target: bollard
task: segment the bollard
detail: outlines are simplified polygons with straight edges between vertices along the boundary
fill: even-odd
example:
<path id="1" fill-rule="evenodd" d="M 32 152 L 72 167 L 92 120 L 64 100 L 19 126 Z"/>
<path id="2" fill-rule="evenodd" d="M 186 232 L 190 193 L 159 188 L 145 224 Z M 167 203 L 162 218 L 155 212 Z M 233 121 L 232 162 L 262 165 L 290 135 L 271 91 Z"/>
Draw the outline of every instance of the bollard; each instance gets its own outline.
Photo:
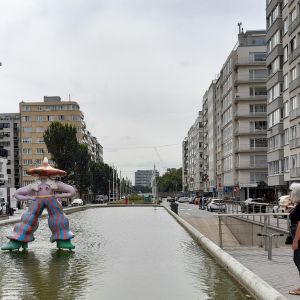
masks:
<path id="1" fill-rule="evenodd" d="M 281 234 L 276 233 L 272 234 L 262 233 L 258 233 L 257 236 L 260 236 L 268 238 L 268 259 L 271 260 L 272 260 L 272 245 L 273 237 L 284 236 L 284 234 L 280 233 Z M 266 246 L 265 249 L 266 251 Z"/>
<path id="2" fill-rule="evenodd" d="M 170 203 L 170 205 L 171 211 L 172 211 L 178 215 L 178 204 L 174 201 Z"/>

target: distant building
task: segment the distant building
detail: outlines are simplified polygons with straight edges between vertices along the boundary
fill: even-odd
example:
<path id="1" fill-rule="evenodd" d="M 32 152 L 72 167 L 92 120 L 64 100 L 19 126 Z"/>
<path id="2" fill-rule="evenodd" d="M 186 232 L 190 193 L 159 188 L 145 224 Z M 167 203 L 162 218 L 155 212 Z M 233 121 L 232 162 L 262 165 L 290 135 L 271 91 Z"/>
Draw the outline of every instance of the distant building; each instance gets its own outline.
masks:
<path id="1" fill-rule="evenodd" d="M 0 116 L 0 165 L 1 163 L 0 172 L 0 181 L 2 181 L 2 187 L 19 188 L 20 186 L 20 175 L 19 171 L 20 167 L 19 154 L 20 142 L 19 138 L 20 122 L 20 114 L 16 113 L 2 113 Z M 5 175 L 3 172 L 5 169 Z"/>
<path id="2" fill-rule="evenodd" d="M 200 192 L 205 190 L 206 179 L 206 175 L 208 175 L 204 172 L 203 139 L 204 141 L 203 120 L 203 114 L 200 110 L 196 119 L 194 123 L 189 130 L 187 136 L 184 140 L 182 146 L 182 152 L 183 166 L 182 170 L 183 190 L 191 192 Z"/>
<path id="3" fill-rule="evenodd" d="M 140 186 L 147 187 L 151 188 L 152 184 L 153 174 L 154 170 L 137 170 L 135 173 L 135 186 Z M 155 172 L 156 177 L 160 176 L 159 175 L 159 173 L 156 169 Z"/>
<path id="4" fill-rule="evenodd" d="M 42 163 L 43 157 L 46 156 L 50 157 L 43 139 L 43 135 L 45 131 L 53 121 L 56 121 L 73 125 L 77 131 L 77 138 L 79 142 L 87 144 L 94 160 L 103 160 L 103 151 L 102 147 L 90 133 L 86 129 L 86 125 L 84 121 L 84 115 L 80 108 L 78 103 L 74 101 L 61 101 L 61 97 L 45 97 L 43 102 L 22 102 L 19 104 L 20 108 L 21 123 L 20 124 L 21 166 L 21 174 L 22 184 L 26 185 L 32 182 L 34 178 L 26 174 L 26 170 Z M 50 165 L 52 162 L 50 158 Z"/>

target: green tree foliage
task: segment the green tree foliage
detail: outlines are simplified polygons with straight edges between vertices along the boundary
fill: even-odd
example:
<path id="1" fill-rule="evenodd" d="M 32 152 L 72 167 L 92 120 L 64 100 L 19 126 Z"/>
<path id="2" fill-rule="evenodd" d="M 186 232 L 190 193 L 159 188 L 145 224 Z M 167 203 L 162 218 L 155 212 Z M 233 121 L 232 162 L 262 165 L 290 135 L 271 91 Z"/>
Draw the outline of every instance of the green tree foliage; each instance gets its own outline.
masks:
<path id="1" fill-rule="evenodd" d="M 165 174 L 161 176 L 157 179 L 158 191 L 161 192 L 172 192 L 174 193 L 182 190 L 182 168 L 178 168 L 180 169 L 174 169 L 168 170 Z"/>
<path id="2" fill-rule="evenodd" d="M 74 154 L 77 152 L 78 144 L 76 136 L 76 129 L 74 126 L 57 122 L 52 122 L 48 128 L 44 133 L 43 137 L 49 153 L 51 153 L 51 158 L 55 163 L 58 168 L 66 171 L 68 175 L 67 180 L 68 180 L 74 170 L 74 164 L 76 159 Z"/>
<path id="3" fill-rule="evenodd" d="M 113 169 L 108 165 L 102 162 L 96 162 L 92 161 L 90 164 L 91 180 L 91 191 L 95 194 L 103 194 L 108 195 L 109 193 L 109 184 L 111 185 L 110 189 L 112 189 L 112 175 Z"/>
<path id="4" fill-rule="evenodd" d="M 75 186 L 76 186 L 81 197 L 84 192 L 87 192 L 90 185 L 90 181 L 91 181 L 89 168 L 91 157 L 88 148 L 88 146 L 84 144 L 78 144 L 78 146 L 77 150 L 75 154 L 76 160 L 75 159 L 74 172 L 72 178 L 74 181 Z"/>

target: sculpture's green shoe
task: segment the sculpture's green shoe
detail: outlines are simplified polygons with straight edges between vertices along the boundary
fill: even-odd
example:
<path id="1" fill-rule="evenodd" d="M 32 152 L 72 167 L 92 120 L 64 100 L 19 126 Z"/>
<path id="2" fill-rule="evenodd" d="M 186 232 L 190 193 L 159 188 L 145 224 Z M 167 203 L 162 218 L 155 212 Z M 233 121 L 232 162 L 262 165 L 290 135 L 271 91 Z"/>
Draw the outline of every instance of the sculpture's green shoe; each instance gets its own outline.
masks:
<path id="1" fill-rule="evenodd" d="M 28 243 L 23 242 L 15 240 L 10 240 L 7 244 L 1 247 L 1 250 L 11 250 L 9 251 L 15 250 L 19 250 L 22 246 L 25 251 L 28 247 Z"/>
<path id="2" fill-rule="evenodd" d="M 70 240 L 59 240 L 55 241 L 57 242 L 57 248 L 60 249 L 67 249 L 71 250 L 75 248 L 75 247 L 71 242 Z"/>

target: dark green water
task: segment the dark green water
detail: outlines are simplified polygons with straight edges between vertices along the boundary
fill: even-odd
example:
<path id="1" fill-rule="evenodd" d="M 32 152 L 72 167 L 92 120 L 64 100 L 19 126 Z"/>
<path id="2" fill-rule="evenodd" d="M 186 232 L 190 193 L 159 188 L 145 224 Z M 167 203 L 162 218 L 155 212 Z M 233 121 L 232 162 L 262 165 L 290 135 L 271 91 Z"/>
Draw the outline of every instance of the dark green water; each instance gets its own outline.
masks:
<path id="1" fill-rule="evenodd" d="M 49 242 L 50 232 L 48 228 L 46 219 L 42 219 L 36 234 L 36 240 L 29 244 L 29 252 L 0 252 L 0 299 L 70 299 L 139 300 L 208 299 L 228 299 L 232 300 L 249 299 L 249 295 L 239 286 L 200 248 L 183 228 L 162 208 L 140 208 L 121 207 L 119 208 L 95 208 L 69 215 L 71 230 L 77 235 L 73 241 L 76 247 L 74 252 L 56 250 L 55 245 Z M 0 241 L 1 245 L 6 242 L 5 236 L 12 231 L 13 226 L 2 226 L 0 234 Z"/>

